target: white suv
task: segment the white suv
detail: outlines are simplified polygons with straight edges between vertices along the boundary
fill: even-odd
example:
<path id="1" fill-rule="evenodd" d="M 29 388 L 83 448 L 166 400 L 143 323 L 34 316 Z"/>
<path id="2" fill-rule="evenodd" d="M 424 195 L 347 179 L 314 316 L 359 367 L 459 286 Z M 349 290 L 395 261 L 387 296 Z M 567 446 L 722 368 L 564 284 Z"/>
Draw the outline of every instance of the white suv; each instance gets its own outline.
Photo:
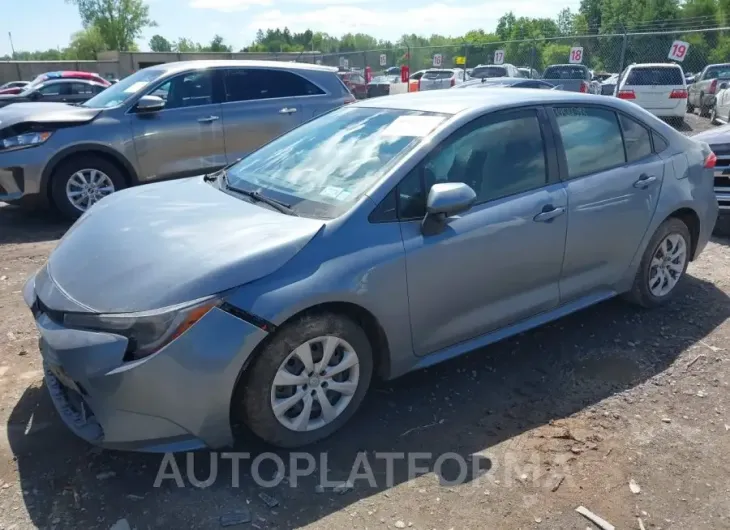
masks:
<path id="1" fill-rule="evenodd" d="M 633 64 L 629 66 L 621 77 L 620 84 L 616 89 L 616 94 L 619 98 L 632 101 L 658 117 L 665 118 L 680 124 L 684 122 L 684 118 L 687 106 L 688 91 L 683 70 L 677 63 L 655 63 L 653 64 Z"/>

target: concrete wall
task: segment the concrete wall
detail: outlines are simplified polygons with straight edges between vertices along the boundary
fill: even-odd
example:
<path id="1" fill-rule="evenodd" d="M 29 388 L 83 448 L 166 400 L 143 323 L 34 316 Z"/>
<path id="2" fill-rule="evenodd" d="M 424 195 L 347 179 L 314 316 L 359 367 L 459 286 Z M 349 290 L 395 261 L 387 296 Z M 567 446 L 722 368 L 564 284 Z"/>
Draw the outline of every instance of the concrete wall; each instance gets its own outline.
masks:
<path id="1" fill-rule="evenodd" d="M 294 61 L 314 63 L 322 56 L 318 52 L 292 53 L 168 53 L 142 52 L 104 52 L 99 54 L 96 61 L 0 61 L 0 84 L 14 80 L 31 80 L 38 75 L 51 71 L 64 70 L 76 70 L 93 72 L 122 78 L 145 67 L 157 64 L 180 61 L 228 59 L 243 60 L 265 60 Z"/>

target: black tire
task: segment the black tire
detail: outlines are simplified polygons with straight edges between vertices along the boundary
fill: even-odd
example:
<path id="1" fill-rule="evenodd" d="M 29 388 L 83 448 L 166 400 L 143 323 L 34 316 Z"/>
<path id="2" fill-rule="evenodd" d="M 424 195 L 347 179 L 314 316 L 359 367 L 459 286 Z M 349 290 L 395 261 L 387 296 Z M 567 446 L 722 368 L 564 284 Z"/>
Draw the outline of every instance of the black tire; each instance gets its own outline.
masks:
<path id="1" fill-rule="evenodd" d="M 691 257 L 692 239 L 688 228 L 684 222 L 677 218 L 669 218 L 660 225 L 652 237 L 644 252 L 631 290 L 625 297 L 631 302 L 646 308 L 653 308 L 667 303 L 674 295 L 685 274 Z M 653 294 L 649 289 L 649 281 L 651 266 L 651 261 L 660 243 L 670 234 L 678 234 L 683 237 L 686 245 L 686 257 L 683 270 L 677 284 L 666 294 L 660 297 Z"/>
<path id="2" fill-rule="evenodd" d="M 342 427 L 352 416 L 359 407 L 369 388 L 373 369 L 373 357 L 371 344 L 362 328 L 350 319 L 336 314 L 325 313 L 304 317 L 288 324 L 278 330 L 272 339 L 260 353 L 240 379 L 234 397 L 232 412 L 233 419 L 241 421 L 257 436 L 269 444 L 283 448 L 295 448 L 310 444 L 329 436 Z M 322 427 L 311 431 L 294 431 L 281 424 L 274 414 L 271 403 L 271 391 L 274 378 L 279 368 L 286 358 L 299 346 L 310 340 L 323 336 L 333 336 L 343 339 L 351 345 L 358 357 L 360 374 L 359 382 L 350 402 L 338 417 Z"/>
<path id="3" fill-rule="evenodd" d="M 710 124 L 712 125 L 716 125 L 717 121 L 716 106 L 713 106 L 710 111 L 709 120 L 710 118 Z"/>
<path id="4" fill-rule="evenodd" d="M 702 117 L 709 117 L 709 113 L 710 111 L 708 107 L 704 104 L 704 94 L 700 94 L 699 107 L 699 116 Z"/>
<path id="5" fill-rule="evenodd" d="M 690 114 L 693 114 L 695 110 L 695 108 L 690 102 L 689 104 L 689 100 L 688 100 L 686 112 Z"/>
<path id="6" fill-rule="evenodd" d="M 74 220 L 81 216 L 84 212 L 72 204 L 68 199 L 66 193 L 66 186 L 69 180 L 76 172 L 86 169 L 95 169 L 107 175 L 113 183 L 116 192 L 127 187 L 125 176 L 117 165 L 104 158 L 94 154 L 81 154 L 61 163 L 54 171 L 51 178 L 51 197 L 54 205 L 61 215 L 70 220 Z"/>

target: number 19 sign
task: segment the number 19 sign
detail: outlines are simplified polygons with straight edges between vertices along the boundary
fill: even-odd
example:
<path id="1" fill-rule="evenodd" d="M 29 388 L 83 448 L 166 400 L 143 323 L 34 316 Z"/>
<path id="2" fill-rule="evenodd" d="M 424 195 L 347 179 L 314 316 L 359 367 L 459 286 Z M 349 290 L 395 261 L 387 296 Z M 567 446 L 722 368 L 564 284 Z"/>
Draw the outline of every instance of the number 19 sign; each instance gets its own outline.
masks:
<path id="1" fill-rule="evenodd" d="M 582 63 L 583 55 L 583 47 L 572 47 L 570 51 L 569 59 L 569 63 L 574 64 L 578 64 Z"/>
<path id="2" fill-rule="evenodd" d="M 686 56 L 690 45 L 686 42 L 678 40 L 675 40 L 670 48 L 668 56 L 669 59 L 677 61 L 682 62 Z"/>

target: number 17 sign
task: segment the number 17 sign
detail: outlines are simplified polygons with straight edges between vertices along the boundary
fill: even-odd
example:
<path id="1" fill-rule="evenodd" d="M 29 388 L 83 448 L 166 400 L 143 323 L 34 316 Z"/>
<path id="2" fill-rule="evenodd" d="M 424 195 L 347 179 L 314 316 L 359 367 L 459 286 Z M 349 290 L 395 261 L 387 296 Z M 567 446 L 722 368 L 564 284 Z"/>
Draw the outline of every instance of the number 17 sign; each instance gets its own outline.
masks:
<path id="1" fill-rule="evenodd" d="M 669 59 L 677 61 L 682 62 L 686 56 L 690 45 L 686 42 L 678 40 L 675 40 L 670 48 L 668 56 Z"/>

